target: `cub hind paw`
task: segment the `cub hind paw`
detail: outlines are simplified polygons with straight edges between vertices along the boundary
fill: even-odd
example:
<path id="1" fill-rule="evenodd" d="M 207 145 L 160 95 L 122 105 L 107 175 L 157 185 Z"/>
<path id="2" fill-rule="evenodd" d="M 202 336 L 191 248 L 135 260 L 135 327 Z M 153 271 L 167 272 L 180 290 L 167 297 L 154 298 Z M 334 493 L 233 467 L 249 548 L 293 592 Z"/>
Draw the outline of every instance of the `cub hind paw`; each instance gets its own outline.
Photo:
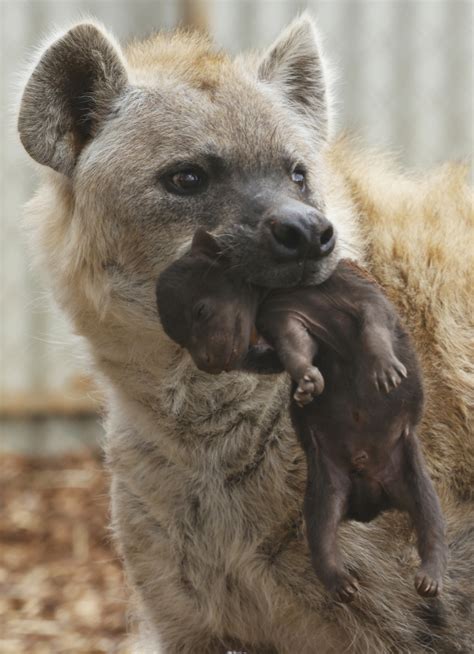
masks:
<path id="1" fill-rule="evenodd" d="M 442 591 L 442 581 L 441 576 L 431 575 L 421 568 L 415 576 L 415 587 L 419 595 L 426 597 L 436 597 Z"/>
<path id="2" fill-rule="evenodd" d="M 337 601 L 344 603 L 349 603 L 353 601 L 359 592 L 359 586 L 357 580 L 349 574 L 342 573 L 332 582 L 330 590 L 332 594 Z"/>

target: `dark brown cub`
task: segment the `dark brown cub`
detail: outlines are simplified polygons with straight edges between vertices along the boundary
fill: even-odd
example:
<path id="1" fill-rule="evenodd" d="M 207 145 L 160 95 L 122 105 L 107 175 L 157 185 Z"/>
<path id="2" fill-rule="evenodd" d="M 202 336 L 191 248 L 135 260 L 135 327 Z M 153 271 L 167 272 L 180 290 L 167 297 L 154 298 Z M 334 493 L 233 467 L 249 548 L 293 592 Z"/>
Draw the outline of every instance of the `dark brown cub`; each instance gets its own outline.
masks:
<path id="1" fill-rule="evenodd" d="M 235 277 L 216 240 L 199 230 L 194 239 L 191 252 L 173 264 L 161 275 L 156 291 L 161 320 L 167 334 L 188 350 L 198 366 L 213 373 L 234 368 L 276 373 L 283 366 L 294 381 L 290 409 L 292 422 L 307 457 L 308 475 L 304 507 L 309 546 L 315 571 L 322 582 L 340 601 L 351 602 L 358 589 L 357 581 L 345 571 L 337 546 L 337 527 L 344 520 L 371 521 L 384 511 L 392 509 L 407 511 L 412 518 L 417 535 L 421 565 L 414 582 L 420 595 L 435 596 L 440 591 L 447 558 L 443 519 L 438 498 L 426 469 L 415 431 L 424 409 L 422 381 L 415 351 L 392 306 L 376 283 L 352 262 L 343 259 L 329 279 L 318 286 L 267 291 L 250 286 Z M 274 351 L 255 344 L 253 325 Z M 204 319 L 195 308 L 206 307 Z"/>

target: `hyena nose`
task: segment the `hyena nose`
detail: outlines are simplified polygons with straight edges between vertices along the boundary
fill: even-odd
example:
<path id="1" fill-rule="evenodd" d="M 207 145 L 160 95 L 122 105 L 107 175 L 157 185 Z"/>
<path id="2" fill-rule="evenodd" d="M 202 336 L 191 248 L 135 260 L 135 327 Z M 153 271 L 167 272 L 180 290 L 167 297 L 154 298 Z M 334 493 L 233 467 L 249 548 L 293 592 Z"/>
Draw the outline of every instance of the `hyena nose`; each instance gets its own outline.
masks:
<path id="1" fill-rule="evenodd" d="M 320 212 L 301 203 L 294 203 L 297 205 L 283 206 L 277 211 L 273 211 L 270 216 L 265 219 L 265 225 L 270 237 L 270 246 L 276 259 L 295 260 L 304 258 L 319 259 L 330 254 L 334 248 L 336 239 L 333 227 L 329 220 Z"/>

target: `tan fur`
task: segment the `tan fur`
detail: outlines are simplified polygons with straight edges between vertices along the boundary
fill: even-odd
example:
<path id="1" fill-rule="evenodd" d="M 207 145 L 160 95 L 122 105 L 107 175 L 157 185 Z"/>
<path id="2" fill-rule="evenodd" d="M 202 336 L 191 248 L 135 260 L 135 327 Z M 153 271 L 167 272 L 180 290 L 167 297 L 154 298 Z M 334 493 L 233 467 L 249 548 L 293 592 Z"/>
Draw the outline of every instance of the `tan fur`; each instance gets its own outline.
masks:
<path id="1" fill-rule="evenodd" d="M 231 61 L 225 52 L 216 52 L 208 40 L 203 36 L 196 33 L 180 31 L 170 34 L 157 34 L 144 41 L 135 41 L 126 50 L 127 59 L 132 69 L 139 80 L 148 79 L 153 83 L 161 71 L 173 70 L 177 78 L 199 89 L 208 90 L 214 89 L 223 75 L 232 71 Z"/>
<path id="2" fill-rule="evenodd" d="M 467 166 L 447 164 L 427 176 L 405 177 L 380 155 L 348 155 L 346 145 L 342 140 L 332 152 L 333 162 L 343 174 L 352 193 L 367 246 L 367 262 L 372 272 L 398 307 L 417 343 L 427 380 L 428 389 L 425 416 L 426 433 L 425 444 L 429 452 L 432 472 L 439 480 L 444 479 L 460 497 L 471 497 L 474 486 L 474 449 L 473 426 L 474 392 L 474 221 L 473 194 L 466 182 Z"/>
<path id="3" fill-rule="evenodd" d="M 340 233 L 340 254 L 363 260 L 400 309 L 420 352 L 427 385 L 427 408 L 421 438 L 444 505 L 453 552 L 443 598 L 425 602 L 416 595 L 411 580 L 417 563 L 412 531 L 406 519 L 396 514 L 385 515 L 370 525 L 347 524 L 340 530 L 344 557 L 362 579 L 360 598 L 352 607 L 337 606 L 326 594 L 311 569 L 301 517 L 306 464 L 287 419 L 287 379 L 232 373 L 214 377 L 198 372 L 187 355 L 165 337 L 153 310 L 153 283 L 160 270 L 189 239 L 192 229 L 151 231 L 145 239 L 139 225 L 119 227 L 111 237 L 101 192 L 107 169 L 120 172 L 106 152 L 85 178 L 74 181 L 46 169 L 40 190 L 27 208 L 33 246 L 58 300 L 88 343 L 108 393 L 106 456 L 112 475 L 113 526 L 134 595 L 148 650 L 168 654 L 214 654 L 229 649 L 286 654 L 370 654 L 471 652 L 469 609 L 473 596 L 473 513 L 471 499 L 474 464 L 472 432 L 473 387 L 472 352 L 474 289 L 472 197 L 461 170 L 453 166 L 418 179 L 404 176 L 378 156 L 354 153 L 346 140 L 331 143 L 323 155 L 327 210 Z M 209 51 L 206 43 L 181 34 L 134 45 L 127 53 L 130 78 L 152 87 L 174 65 L 177 82 L 223 93 L 230 78 L 249 102 L 253 94 L 249 70 Z M 128 277 L 108 270 L 110 259 L 125 265 Z M 158 263 L 149 249 L 149 239 L 161 250 Z M 149 109 L 137 103 L 137 126 Z M 275 109 L 275 124 L 284 116 Z M 135 273 L 140 282 L 130 290 Z"/>

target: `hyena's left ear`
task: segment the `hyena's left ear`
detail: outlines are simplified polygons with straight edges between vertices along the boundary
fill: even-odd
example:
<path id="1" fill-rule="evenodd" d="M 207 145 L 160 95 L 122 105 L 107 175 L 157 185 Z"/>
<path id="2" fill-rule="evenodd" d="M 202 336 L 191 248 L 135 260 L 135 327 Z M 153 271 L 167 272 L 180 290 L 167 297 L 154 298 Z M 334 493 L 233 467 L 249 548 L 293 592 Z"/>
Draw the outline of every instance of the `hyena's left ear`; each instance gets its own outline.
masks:
<path id="1" fill-rule="evenodd" d="M 330 116 L 329 92 L 327 67 L 322 58 L 316 28 L 310 15 L 306 12 L 294 20 L 280 35 L 265 54 L 259 65 L 258 72 L 259 79 L 271 85 L 290 108 L 297 112 L 316 137 L 320 140 L 327 138 L 329 130 Z"/>
<path id="2" fill-rule="evenodd" d="M 34 160 L 66 175 L 70 175 L 85 144 L 92 138 L 113 102 L 127 85 L 127 75 L 120 49 L 103 30 L 91 23 L 82 23 L 75 26 L 52 43 L 44 52 L 26 84 L 21 100 L 18 121 L 18 128 L 21 141 L 26 150 Z"/>

